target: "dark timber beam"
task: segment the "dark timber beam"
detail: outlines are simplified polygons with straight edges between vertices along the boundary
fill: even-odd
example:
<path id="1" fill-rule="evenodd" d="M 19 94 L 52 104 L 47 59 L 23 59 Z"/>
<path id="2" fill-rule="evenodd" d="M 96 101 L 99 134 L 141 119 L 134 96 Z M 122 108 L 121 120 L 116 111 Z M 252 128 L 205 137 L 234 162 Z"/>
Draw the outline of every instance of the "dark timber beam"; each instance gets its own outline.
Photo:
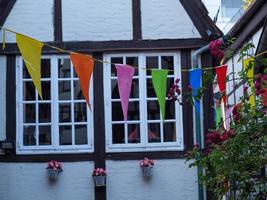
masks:
<path id="1" fill-rule="evenodd" d="M 132 0 L 132 15 L 133 31 L 133 40 L 141 40 L 142 38 L 142 33 L 141 16 L 141 0 Z"/>
<path id="2" fill-rule="evenodd" d="M 1 1 L 0 2 L 0 27 L 1 25 L 2 27 L 5 22 L 13 7 L 16 2 L 16 0 L 3 0 Z M 1 27 L 0 28 L 1 30 Z"/>
<path id="3" fill-rule="evenodd" d="M 62 42 L 62 36 L 63 38 L 62 33 L 62 0 L 54 0 L 54 41 L 57 42 Z"/>

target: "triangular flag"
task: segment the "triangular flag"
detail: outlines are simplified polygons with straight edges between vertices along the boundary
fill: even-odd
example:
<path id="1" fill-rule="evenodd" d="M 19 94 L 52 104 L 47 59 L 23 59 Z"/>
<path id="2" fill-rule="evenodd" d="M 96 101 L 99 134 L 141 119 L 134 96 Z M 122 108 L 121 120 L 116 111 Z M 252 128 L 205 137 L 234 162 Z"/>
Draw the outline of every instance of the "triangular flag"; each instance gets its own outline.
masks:
<path id="1" fill-rule="evenodd" d="M 251 89 L 254 87 L 253 81 L 254 73 L 254 58 L 249 58 L 243 61 L 243 66 L 244 70 L 247 70 L 247 73 L 248 83 Z M 255 95 L 253 95 L 253 92 L 249 99 L 250 105 L 253 107 L 255 107 Z"/>
<path id="2" fill-rule="evenodd" d="M 78 77 L 80 81 L 80 85 L 81 85 L 83 95 L 91 111 L 91 109 L 89 97 L 89 93 L 90 81 L 93 70 L 94 65 L 94 61 L 92 57 L 90 55 L 86 55 L 77 53 L 70 53 L 70 57 L 73 64 Z"/>
<path id="3" fill-rule="evenodd" d="M 200 89 L 201 85 L 202 74 L 202 70 L 200 69 L 193 69 L 189 71 L 189 77 L 190 81 L 189 81 L 192 88 L 192 96 L 194 97 L 194 102 L 195 108 L 198 113 L 200 113 L 200 104 L 199 100 L 197 100 L 195 99 L 197 96 L 198 90 Z"/>
<path id="4" fill-rule="evenodd" d="M 117 73 L 117 77 L 118 87 L 121 101 L 122 111 L 123 109 L 124 120 L 127 121 L 128 110 L 128 106 L 129 98 L 131 92 L 132 80 L 134 73 L 134 68 L 130 66 L 122 64 L 116 64 Z"/>
<path id="5" fill-rule="evenodd" d="M 216 127 L 218 128 L 220 126 L 221 120 L 221 114 L 222 116 L 221 111 L 221 107 L 217 107 L 215 110 L 216 118 Z"/>
<path id="6" fill-rule="evenodd" d="M 21 53 L 27 69 L 32 79 L 34 84 L 37 89 L 38 93 L 42 100 L 41 76 L 41 50 L 43 46 L 43 43 L 41 42 L 26 36 L 20 34 L 16 34 L 16 41 L 19 49 Z"/>
<path id="7" fill-rule="evenodd" d="M 167 80 L 168 70 L 152 70 L 152 80 L 153 84 L 157 97 L 160 108 L 161 113 L 163 121 L 165 118 L 165 113 L 166 95 L 166 90 Z"/>
<path id="8" fill-rule="evenodd" d="M 227 103 L 226 98 L 226 77 L 227 69 L 227 65 L 224 65 L 220 66 L 215 68 L 215 69 L 217 76 L 217 80 L 220 92 L 223 96 L 224 105 L 226 106 Z"/>

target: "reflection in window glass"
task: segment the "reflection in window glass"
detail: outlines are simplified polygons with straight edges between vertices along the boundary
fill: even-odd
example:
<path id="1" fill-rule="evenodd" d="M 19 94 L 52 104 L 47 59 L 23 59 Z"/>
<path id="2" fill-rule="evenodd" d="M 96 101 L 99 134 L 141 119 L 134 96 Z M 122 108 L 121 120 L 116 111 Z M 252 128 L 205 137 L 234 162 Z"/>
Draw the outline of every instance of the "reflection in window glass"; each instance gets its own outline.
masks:
<path id="1" fill-rule="evenodd" d="M 160 111 L 158 101 L 147 101 L 147 112 L 148 120 L 155 120 L 160 119 Z"/>
<path id="2" fill-rule="evenodd" d="M 151 56 L 146 57 L 146 68 L 153 69 L 157 69 L 159 68 L 158 57 L 158 56 Z M 148 70 L 146 71 L 147 75 L 151 75 L 151 70 Z"/>
<path id="3" fill-rule="evenodd" d="M 59 106 L 59 122 L 71 122 L 71 104 L 69 103 L 60 103 Z"/>
<path id="4" fill-rule="evenodd" d="M 50 63 L 50 59 L 41 59 L 41 78 L 50 78 L 51 76 L 51 74 L 50 69 L 51 71 Z"/>
<path id="5" fill-rule="evenodd" d="M 112 142 L 115 144 L 121 144 L 125 142 L 125 138 L 124 135 L 125 137 L 124 130 L 124 124 L 113 124 L 112 127 L 112 134 L 113 132 Z"/>
<path id="6" fill-rule="evenodd" d="M 35 123 L 36 121 L 36 109 L 35 104 L 24 104 L 24 123 Z"/>
<path id="7" fill-rule="evenodd" d="M 86 122 L 87 120 L 87 109 L 86 105 L 87 107 L 86 103 L 75 103 L 74 106 L 74 114 L 75 122 Z"/>
<path id="8" fill-rule="evenodd" d="M 131 120 L 139 120 L 139 102 L 129 102 L 128 107 L 128 118 L 129 122 Z"/>
<path id="9" fill-rule="evenodd" d="M 85 125 L 75 125 L 75 143 L 76 145 L 80 145 L 87 144 L 87 126 Z"/>
<path id="10" fill-rule="evenodd" d="M 43 100 L 50 100 L 51 98 L 51 85 L 50 81 L 42 81 L 41 84 L 42 90 Z M 41 99 L 38 95 L 39 100 L 41 100 Z"/>
<path id="11" fill-rule="evenodd" d="M 70 100 L 71 98 L 71 81 L 59 81 L 58 85 L 59 99 L 60 100 Z"/>
<path id="12" fill-rule="evenodd" d="M 74 82 L 74 99 L 80 100 L 84 99 L 84 96 L 83 96 L 81 87 L 80 82 L 79 80 L 75 81 Z"/>
<path id="13" fill-rule="evenodd" d="M 63 125 L 65 126 L 59 126 L 59 141 L 60 145 L 72 145 L 72 127 L 68 125 Z"/>
<path id="14" fill-rule="evenodd" d="M 115 121 L 122 121 L 124 120 L 123 115 L 122 106 L 121 108 L 121 103 L 119 102 L 113 102 L 112 105 L 112 120 Z"/>
<path id="15" fill-rule="evenodd" d="M 71 68 L 70 59 L 59 59 L 58 62 L 58 74 L 59 78 L 68 78 L 72 77 L 70 75 Z"/>
<path id="16" fill-rule="evenodd" d="M 26 92 L 23 93 L 24 98 L 22 99 L 25 101 L 34 101 L 36 97 L 35 94 L 35 87 L 32 81 L 24 81 L 23 86 L 24 88 L 22 89 Z"/>
<path id="17" fill-rule="evenodd" d="M 162 69 L 174 70 L 174 63 L 173 56 L 163 56 L 162 55 L 161 60 Z M 168 71 L 170 72 L 167 74 L 172 75 L 174 74 L 174 71 Z"/>
<path id="18" fill-rule="evenodd" d="M 43 103 L 39 104 L 39 122 L 43 123 L 46 122 L 51 122 L 51 104 L 49 103 Z"/>
<path id="19" fill-rule="evenodd" d="M 51 126 L 39 126 L 39 145 L 51 145 Z"/>
<path id="20" fill-rule="evenodd" d="M 139 124 L 128 124 L 128 143 L 140 143 L 140 128 Z"/>
<path id="21" fill-rule="evenodd" d="M 151 143 L 157 143 L 161 141 L 160 136 L 160 123 L 148 123 L 148 142 Z"/>
<path id="22" fill-rule="evenodd" d="M 175 123 L 165 123 L 163 124 L 164 138 L 164 142 L 172 142 L 176 141 L 176 134 Z"/>
<path id="23" fill-rule="evenodd" d="M 23 131 L 23 145 L 26 146 L 31 146 L 36 145 L 36 131 L 35 126 L 24 126 Z"/>

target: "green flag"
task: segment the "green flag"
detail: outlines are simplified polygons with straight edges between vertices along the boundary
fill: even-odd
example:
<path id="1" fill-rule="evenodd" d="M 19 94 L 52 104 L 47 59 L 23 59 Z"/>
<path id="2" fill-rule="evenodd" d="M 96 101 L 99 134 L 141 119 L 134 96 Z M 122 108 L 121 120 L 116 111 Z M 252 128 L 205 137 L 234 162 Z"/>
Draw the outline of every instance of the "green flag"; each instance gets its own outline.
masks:
<path id="1" fill-rule="evenodd" d="M 165 113 L 166 95 L 166 90 L 167 80 L 168 70 L 152 70 L 152 80 L 153 84 L 157 97 L 160 108 L 161 113 L 163 121 L 165 118 Z"/>
<path id="2" fill-rule="evenodd" d="M 217 107 L 215 110 L 216 116 L 216 127 L 218 128 L 220 126 L 221 120 L 221 107 Z"/>

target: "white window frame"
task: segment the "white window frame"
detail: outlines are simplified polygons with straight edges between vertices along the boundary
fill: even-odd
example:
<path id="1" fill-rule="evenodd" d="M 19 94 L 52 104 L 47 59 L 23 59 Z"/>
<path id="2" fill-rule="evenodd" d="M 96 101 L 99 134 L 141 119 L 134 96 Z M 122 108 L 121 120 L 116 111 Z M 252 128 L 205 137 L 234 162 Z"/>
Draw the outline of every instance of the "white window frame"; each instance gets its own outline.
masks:
<path id="1" fill-rule="evenodd" d="M 84 153 L 90 153 L 94 151 L 94 138 L 93 115 L 93 107 L 91 112 L 87 105 L 87 140 L 88 144 L 82 145 L 59 145 L 59 119 L 58 112 L 59 108 L 58 93 L 58 80 L 61 80 L 58 77 L 58 59 L 70 59 L 69 56 L 63 55 L 58 56 L 54 55 L 48 56 L 42 56 L 42 59 L 50 59 L 51 69 L 51 77 L 48 79 L 51 79 L 51 100 L 47 100 L 51 102 L 51 145 L 31 146 L 24 146 L 23 143 L 23 83 L 23 60 L 21 56 L 16 56 L 16 154 L 45 154 Z M 90 100 L 93 105 L 93 86 L 92 82 L 93 78 L 91 78 L 90 89 Z M 72 90 L 71 94 L 73 97 L 73 81 L 71 81 L 71 86 Z M 71 74 L 74 69 L 71 62 Z M 73 108 L 73 100 L 66 100 L 72 103 L 72 110 Z M 72 128 L 72 141 L 74 138 L 74 133 Z M 71 116 L 74 120 L 74 112 L 72 112 Z M 76 80 L 76 78 L 67 78 L 70 80 Z M 31 125 L 39 125 L 36 122 Z M 34 100 L 33 103 L 38 103 L 38 101 Z M 72 119 L 71 126 L 74 122 Z M 80 124 L 77 122 L 74 124 Z M 75 100 L 76 102 L 80 100 Z M 36 115 L 38 116 L 38 112 Z"/>
<path id="2" fill-rule="evenodd" d="M 154 151 L 180 151 L 184 150 L 183 125 L 183 112 L 182 107 L 176 100 L 175 105 L 175 114 L 176 118 L 175 122 L 176 126 L 176 142 L 171 142 L 149 143 L 145 133 L 146 133 L 147 128 L 149 120 L 147 120 L 147 112 L 143 115 L 141 114 L 139 119 L 140 123 L 140 143 L 120 144 L 112 144 L 112 117 L 111 88 L 111 65 L 105 62 L 104 67 L 104 91 L 105 113 L 105 122 L 106 144 L 106 152 L 131 152 Z M 173 56 L 174 60 L 174 69 L 176 69 L 173 76 L 175 80 L 175 78 L 181 78 L 181 71 L 180 52 L 157 52 L 153 53 L 124 53 L 104 54 L 104 60 L 110 62 L 111 58 L 118 57 L 123 57 L 123 61 L 125 64 L 125 57 L 138 57 L 139 70 L 138 76 L 144 77 L 139 79 L 139 98 L 141 98 L 139 102 L 139 111 L 147 110 L 147 100 L 154 100 L 157 98 L 147 98 L 146 89 L 146 80 L 147 76 L 145 70 L 141 69 L 145 67 L 145 60 L 146 56 Z M 161 59 L 159 59 L 159 66 L 161 66 Z M 161 138 L 163 133 L 161 129 Z M 165 120 L 166 123 L 170 120 Z M 156 122 L 155 119 L 151 121 Z M 134 123 L 136 121 L 130 121 Z M 141 99 L 145 98 L 145 100 Z M 162 120 L 158 120 L 159 122 Z"/>

